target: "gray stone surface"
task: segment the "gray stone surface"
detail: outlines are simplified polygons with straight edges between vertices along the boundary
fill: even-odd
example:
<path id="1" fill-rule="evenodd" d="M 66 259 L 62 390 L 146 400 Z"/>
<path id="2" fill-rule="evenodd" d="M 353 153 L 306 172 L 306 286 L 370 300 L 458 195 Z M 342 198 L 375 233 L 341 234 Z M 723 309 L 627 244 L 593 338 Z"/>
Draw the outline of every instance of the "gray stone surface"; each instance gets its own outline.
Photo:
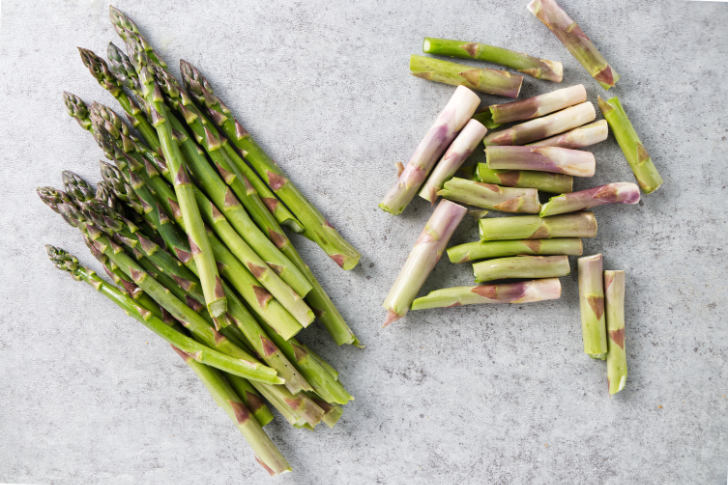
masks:
<path id="1" fill-rule="evenodd" d="M 526 1 L 314 2 L 119 2 L 172 64 L 181 56 L 199 65 L 244 122 L 326 214 L 363 253 L 361 268 L 349 273 L 338 270 L 314 245 L 301 241 L 301 249 L 368 348 L 336 348 L 319 327 L 303 336 L 335 364 L 356 398 L 334 430 L 298 431 L 278 421 L 267 429 L 296 469 L 278 483 L 724 483 L 728 466 L 728 328 L 726 324 L 726 183 L 728 4 L 695 2 L 563 1 L 623 76 L 616 90 L 666 181 L 663 188 L 634 207 L 598 208 L 599 236 L 587 242 L 587 252 L 604 251 L 607 266 L 628 271 L 628 390 L 611 399 L 606 394 L 605 367 L 582 354 L 575 275 L 565 278 L 563 299 L 552 303 L 419 312 L 383 331 L 381 301 L 431 210 L 419 199 L 399 218 L 384 213 L 375 206 L 394 178 L 394 161 L 406 159 L 453 89 L 409 76 L 407 63 L 425 35 L 481 40 L 564 61 L 567 84 L 586 82 L 592 101 L 602 91 L 546 29 L 525 10 Z M 44 256 L 42 242 L 58 243 L 91 261 L 76 233 L 35 199 L 35 186 L 60 183 L 59 171 L 67 167 L 95 180 L 100 150 L 65 114 L 60 94 L 67 89 L 89 100 L 113 101 L 83 69 L 74 46 L 81 45 L 102 52 L 115 35 L 107 20 L 107 2 L 3 1 L 0 40 L 1 162 L 0 265 L 0 482 L 65 483 L 268 483 L 240 435 L 178 358 L 165 345 L 101 297 L 52 268 Z M 613 138 L 596 147 L 598 175 L 579 187 L 632 177 Z M 471 281 L 470 268 L 441 262 L 423 290 Z M 528 79 L 523 95 L 547 91 L 556 86 Z M 475 225 L 469 222 L 456 233 L 457 242 L 475 238 Z"/>

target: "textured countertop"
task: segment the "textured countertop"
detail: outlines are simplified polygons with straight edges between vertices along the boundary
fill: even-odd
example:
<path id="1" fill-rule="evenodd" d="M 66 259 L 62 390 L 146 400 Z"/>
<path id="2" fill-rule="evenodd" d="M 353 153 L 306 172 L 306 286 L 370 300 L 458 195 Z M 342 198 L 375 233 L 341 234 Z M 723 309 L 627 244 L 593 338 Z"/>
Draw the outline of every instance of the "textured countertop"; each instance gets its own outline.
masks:
<path id="1" fill-rule="evenodd" d="M 334 363 L 355 399 L 334 429 L 296 430 L 278 420 L 267 429 L 296 470 L 278 480 L 278 484 L 466 483 L 724 483 L 728 464 L 727 193 L 728 4 L 703 2 L 562 1 L 623 77 L 615 89 L 666 182 L 637 206 L 598 207 L 599 237 L 586 241 L 586 253 L 604 252 L 605 267 L 627 270 L 626 312 L 629 377 L 626 391 L 609 399 L 604 366 L 582 353 L 575 273 L 565 279 L 562 300 L 531 305 L 474 307 L 416 312 L 384 330 L 380 304 L 431 210 L 418 198 L 400 218 L 381 212 L 376 204 L 395 178 L 394 162 L 406 159 L 453 90 L 408 74 L 408 57 L 427 35 L 485 41 L 564 62 L 566 85 L 585 82 L 592 102 L 603 92 L 549 31 L 526 10 L 526 1 L 388 1 L 332 2 L 314 0 L 303 2 L 119 2 L 176 71 L 180 56 L 198 65 L 245 124 L 340 231 L 362 251 L 362 264 L 353 272 L 340 271 L 316 246 L 302 241 L 299 247 L 367 348 L 337 348 L 320 327 L 304 333 L 305 339 Z M 269 483 L 239 433 L 170 348 L 93 291 L 54 269 L 44 256 L 43 242 L 58 244 L 91 261 L 78 235 L 35 198 L 35 186 L 60 184 L 60 171 L 67 167 L 96 181 L 100 149 L 64 112 L 62 90 L 117 106 L 86 72 L 74 47 L 83 46 L 104 54 L 108 40 L 117 41 L 103 1 L 52 2 L 4 0 L 0 38 L 0 180 L 4 183 L 0 219 L 0 482 L 45 483 Z M 612 137 L 596 147 L 597 176 L 579 183 L 579 188 L 633 177 Z M 422 291 L 471 281 L 470 268 L 442 260 Z M 523 97 L 560 87 L 526 77 Z M 455 243 L 476 238 L 475 224 L 470 220 L 455 233 Z M 483 96 L 486 104 L 502 100 Z"/>

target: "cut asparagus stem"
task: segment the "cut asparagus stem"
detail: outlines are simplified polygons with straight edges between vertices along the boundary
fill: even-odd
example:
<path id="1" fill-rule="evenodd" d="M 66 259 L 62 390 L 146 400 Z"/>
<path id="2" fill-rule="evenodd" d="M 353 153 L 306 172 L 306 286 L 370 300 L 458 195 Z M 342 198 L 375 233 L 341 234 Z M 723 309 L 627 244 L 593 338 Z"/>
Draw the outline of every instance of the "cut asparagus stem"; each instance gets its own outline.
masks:
<path id="1" fill-rule="evenodd" d="M 568 175 L 534 171 L 508 170 L 501 170 L 491 169 L 484 163 L 478 163 L 476 171 L 478 180 L 482 182 L 496 184 L 511 187 L 534 188 L 544 192 L 557 193 L 571 192 L 573 189 L 573 177 Z"/>
<path id="2" fill-rule="evenodd" d="M 528 120 L 546 115 L 583 102 L 587 101 L 587 94 L 584 85 L 580 84 L 521 100 L 508 103 L 491 105 L 489 108 L 491 115 L 492 122 L 496 124 L 503 124 L 517 121 Z"/>
<path id="3" fill-rule="evenodd" d="M 406 261 L 384 301 L 383 306 L 388 312 L 384 325 L 385 327 L 405 315 L 420 289 L 436 264 L 439 260 L 450 238 L 467 211 L 465 207 L 443 199 L 438 204 L 408 256 Z"/>
<path id="4" fill-rule="evenodd" d="M 593 358 L 605 360 L 607 353 L 607 333 L 604 312 L 603 265 L 603 259 L 601 254 L 591 255 L 578 258 L 578 280 L 582 333 L 584 348 L 584 352 Z"/>
<path id="5" fill-rule="evenodd" d="M 223 409 L 234 422 L 254 452 L 256 459 L 272 476 L 292 470 L 290 465 L 267 435 L 260 424 L 254 417 L 251 412 L 238 396 L 229 382 L 218 372 L 195 361 L 191 355 L 173 346 L 173 348 L 195 373 L 205 385 L 217 404 Z"/>
<path id="6" fill-rule="evenodd" d="M 592 212 L 581 212 L 572 214 L 542 218 L 538 216 L 521 216 L 490 218 L 484 218 L 479 221 L 480 240 L 506 240 L 529 239 L 572 238 L 588 238 L 595 237 L 597 233 L 597 221 Z"/>
<path id="7" fill-rule="evenodd" d="M 596 81 L 605 89 L 613 87 L 619 79 L 619 76 L 608 63 L 590 39 L 582 30 L 576 22 L 559 6 L 555 0 L 532 0 L 527 7 L 530 12 L 545 24 Z"/>
<path id="8" fill-rule="evenodd" d="M 411 55 L 410 60 L 410 72 L 415 76 L 428 80 L 456 86 L 462 85 L 475 90 L 489 94 L 514 98 L 518 97 L 523 80 L 523 76 L 500 70 L 485 68 L 478 68 L 468 65 L 451 62 L 425 56 Z"/>
<path id="9" fill-rule="evenodd" d="M 624 303 L 625 291 L 625 272 L 621 270 L 605 270 L 604 275 L 605 311 L 608 339 L 608 352 L 606 357 L 609 394 L 615 394 L 624 388 L 628 373 L 626 357 L 625 338 Z"/>
<path id="10" fill-rule="evenodd" d="M 540 205 L 537 188 L 520 188 L 506 187 L 455 177 L 445 182 L 443 189 L 437 192 L 438 195 L 450 200 L 480 208 L 512 213 L 539 213 Z"/>
<path id="11" fill-rule="evenodd" d="M 473 264 L 473 269 L 476 282 L 484 282 L 502 279 L 517 278 L 548 278 L 564 276 L 570 274 L 570 268 L 568 256 L 527 256 L 506 257 L 486 260 Z"/>
<path id="12" fill-rule="evenodd" d="M 541 208 L 540 215 L 542 217 L 578 211 L 591 208 L 602 205 L 619 203 L 624 204 L 637 204 L 640 199 L 640 193 L 639 188 L 636 184 L 624 182 L 612 183 L 576 192 L 558 195 L 550 198 Z"/>
<path id="13" fill-rule="evenodd" d="M 662 185 L 663 181 L 622 106 L 619 100 L 616 96 L 606 101 L 599 97 L 598 102 L 600 108 L 628 162 L 642 190 L 646 193 L 654 192 Z"/>
<path id="14" fill-rule="evenodd" d="M 480 103 L 480 97 L 469 89 L 460 85 L 455 91 L 445 107 L 439 114 L 435 122 L 430 128 L 425 136 L 420 142 L 405 168 L 399 175 L 397 183 L 388 192 L 378 206 L 386 211 L 396 215 L 401 213 L 411 201 L 440 156 L 461 129 L 468 121 Z"/>
<path id="15" fill-rule="evenodd" d="M 494 169 L 517 170 L 528 170 L 562 174 L 580 177 L 590 177 L 594 175 L 596 166 L 595 157 L 591 152 L 557 147 L 496 146 L 487 146 L 486 151 L 486 161 L 488 168 Z"/>
<path id="16" fill-rule="evenodd" d="M 437 191 L 442 188 L 443 183 L 453 176 L 480 143 L 488 130 L 481 123 L 476 120 L 471 119 L 451 144 L 441 159 L 436 165 L 419 193 L 420 197 L 434 204 L 437 198 Z"/>
<path id="17" fill-rule="evenodd" d="M 463 286 L 436 290 L 414 300 L 411 310 L 421 310 L 435 308 L 451 307 L 474 304 L 486 304 L 509 303 L 514 304 L 535 302 L 548 300 L 559 299 L 561 295 L 561 284 L 559 278 L 549 278 L 513 283 L 491 284 L 472 286 Z"/>
<path id="18" fill-rule="evenodd" d="M 487 135 L 484 140 L 484 145 L 521 145 L 567 131 L 593 121 L 596 117 L 596 112 L 591 102 L 585 102 L 548 115 L 521 123 L 502 130 L 496 131 Z"/>
<path id="19" fill-rule="evenodd" d="M 265 426 L 271 422 L 274 418 L 273 414 L 263 400 L 263 398 L 257 390 L 246 380 L 238 377 L 227 374 L 226 377 L 238 395 L 246 406 L 254 415 L 261 426 Z"/>
<path id="20" fill-rule="evenodd" d="M 608 125 L 606 120 L 598 120 L 598 121 L 579 127 L 558 135 L 538 141 L 527 144 L 527 146 L 551 146 L 577 149 L 593 145 L 601 142 L 607 139 L 609 130 Z"/>
<path id="21" fill-rule="evenodd" d="M 461 244 L 447 249 L 448 257 L 452 263 L 461 263 L 484 259 L 509 256 L 526 255 L 583 255 L 583 245 L 581 239 L 575 238 L 561 238 L 559 239 L 532 239 L 501 241 L 479 241 Z"/>
<path id="22" fill-rule="evenodd" d="M 536 78 L 557 82 L 561 82 L 563 77 L 563 67 L 561 62 L 542 59 L 518 52 L 481 43 L 426 37 L 423 43 L 423 52 L 435 55 L 441 55 L 466 59 L 474 59 L 501 65 L 509 67 Z"/>

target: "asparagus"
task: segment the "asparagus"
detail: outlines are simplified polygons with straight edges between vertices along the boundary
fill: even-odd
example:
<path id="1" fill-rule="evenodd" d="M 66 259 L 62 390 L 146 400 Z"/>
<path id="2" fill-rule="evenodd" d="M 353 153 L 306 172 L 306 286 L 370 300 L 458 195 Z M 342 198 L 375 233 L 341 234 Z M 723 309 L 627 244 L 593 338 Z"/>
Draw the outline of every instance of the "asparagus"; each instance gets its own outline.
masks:
<path id="1" fill-rule="evenodd" d="M 489 94 L 514 98 L 518 97 L 523 80 L 523 76 L 500 70 L 485 68 L 476 68 L 468 65 L 445 61 L 425 56 L 411 55 L 410 60 L 410 71 L 413 75 L 424 79 L 456 86 L 462 85 L 475 90 Z"/>
<path id="2" fill-rule="evenodd" d="M 602 265 L 603 258 L 601 254 L 591 255 L 578 258 L 578 280 L 581 320 L 584 352 L 593 358 L 605 360 L 607 353 L 607 333 L 604 312 L 604 295 Z"/>
<path id="3" fill-rule="evenodd" d="M 117 46 L 111 41 L 107 48 L 107 55 L 109 62 L 109 68 L 122 85 L 140 98 L 141 98 L 141 86 L 135 69 L 130 59 L 122 49 Z"/>
<path id="4" fill-rule="evenodd" d="M 619 100 L 616 96 L 606 101 L 599 97 L 598 102 L 600 108 L 628 162 L 642 190 L 646 193 L 655 192 L 662 184 L 663 180 L 647 152 L 622 106 Z"/>
<path id="5" fill-rule="evenodd" d="M 590 177 L 594 175 L 596 166 L 595 156 L 591 152 L 557 147 L 496 146 L 487 146 L 486 151 L 486 161 L 488 168 L 495 169 L 518 170 L 528 170 L 562 174 L 580 177 Z"/>
<path id="6" fill-rule="evenodd" d="M 529 11 L 548 27 L 576 59 L 587 71 L 605 90 L 614 86 L 620 77 L 608 63 L 590 39 L 582 30 L 576 22 L 559 6 L 555 0 L 532 0 L 527 7 Z"/>
<path id="7" fill-rule="evenodd" d="M 384 325 L 385 327 L 405 315 L 421 287 L 440 258 L 450 238 L 467 211 L 465 207 L 443 199 L 437 206 L 408 256 L 406 261 L 384 301 L 383 306 L 388 312 Z"/>
<path id="8" fill-rule="evenodd" d="M 532 188 L 520 188 L 506 187 L 455 177 L 445 182 L 442 190 L 438 191 L 437 195 L 453 201 L 481 208 L 513 213 L 539 213 L 540 205 L 537 190 Z"/>
<path id="9" fill-rule="evenodd" d="M 625 345 L 624 299 L 625 295 L 625 272 L 621 270 L 605 270 L 604 275 L 605 311 L 608 338 L 608 350 L 606 358 L 609 393 L 615 394 L 624 388 L 627 377 L 627 367 Z"/>
<path id="10" fill-rule="evenodd" d="M 479 96 L 464 86 L 458 86 L 445 107 L 439 114 L 435 122 L 430 128 L 425 136 L 420 142 L 405 168 L 399 176 L 396 185 L 391 188 L 379 205 L 383 210 L 396 215 L 401 213 L 413 198 L 416 192 L 424 182 L 428 174 L 444 150 L 452 141 L 460 130 L 469 120 L 480 102 Z"/>
<path id="11" fill-rule="evenodd" d="M 484 145 L 521 145 L 567 131 L 593 121 L 597 115 L 592 102 L 585 102 L 545 116 L 520 123 L 505 129 L 493 132 L 487 135 L 484 140 Z"/>
<path id="12" fill-rule="evenodd" d="M 607 139 L 608 135 L 608 125 L 606 120 L 598 120 L 598 121 L 579 127 L 558 135 L 538 141 L 527 144 L 529 146 L 552 146 L 568 148 L 582 148 L 599 143 Z"/>
<path id="13" fill-rule="evenodd" d="M 538 58 L 525 54 L 507 49 L 479 43 L 427 37 L 423 41 L 423 52 L 436 55 L 442 55 L 466 59 L 474 59 L 501 65 L 512 68 L 536 78 L 557 82 L 561 82 L 563 77 L 563 67 L 561 62 Z"/>
<path id="14" fill-rule="evenodd" d="M 489 109 L 491 113 L 492 122 L 496 124 L 503 124 L 517 121 L 528 120 L 546 115 L 554 112 L 587 101 L 587 94 L 583 84 L 580 84 L 521 100 L 503 104 L 490 105 Z"/>
<path id="15" fill-rule="evenodd" d="M 548 278 L 568 275 L 570 271 L 568 256 L 526 256 L 507 257 L 487 260 L 472 264 L 476 282 L 485 282 L 494 280 L 514 278 Z"/>
<path id="16" fill-rule="evenodd" d="M 550 173 L 546 172 L 514 170 L 499 170 L 488 168 L 487 164 L 483 163 L 478 163 L 476 170 L 477 179 L 482 182 L 495 184 L 512 187 L 533 188 L 546 192 L 557 193 L 571 192 L 573 188 L 573 177 L 569 175 Z"/>
<path id="17" fill-rule="evenodd" d="M 572 238 L 588 238 L 595 237 L 597 233 L 597 222 L 592 212 L 579 212 L 579 213 L 542 218 L 538 216 L 522 216 L 491 218 L 484 218 L 479 221 L 480 240 L 506 240 L 529 239 Z"/>
<path id="18" fill-rule="evenodd" d="M 434 204 L 437 198 L 437 191 L 442 188 L 443 183 L 452 177 L 472 153 L 482 140 L 488 130 L 477 120 L 471 119 L 453 141 L 441 159 L 436 165 L 419 193 L 420 197 Z"/>
<path id="19" fill-rule="evenodd" d="M 640 201 L 640 193 L 639 188 L 636 184 L 623 182 L 617 183 L 612 183 L 576 192 L 558 195 L 550 198 L 541 208 L 540 215 L 542 217 L 578 211 L 591 208 L 602 205 L 618 203 L 635 205 Z"/>
<path id="20" fill-rule="evenodd" d="M 452 263 L 461 263 L 484 259 L 508 256 L 527 255 L 581 255 L 583 251 L 583 245 L 581 240 L 577 238 L 561 238 L 559 239 L 532 239 L 497 241 L 479 241 L 461 244 L 447 249 L 448 257 Z"/>
<path id="21" fill-rule="evenodd" d="M 226 375 L 230 383 L 247 408 L 251 411 L 259 423 L 264 426 L 273 421 L 274 417 L 268 406 L 265 403 L 261 394 L 247 381 L 236 376 L 228 375 Z"/>
<path id="22" fill-rule="evenodd" d="M 436 290 L 414 300 L 411 309 L 418 310 L 476 304 L 508 303 L 515 304 L 535 302 L 561 298 L 561 284 L 559 278 L 548 278 L 514 283 L 491 284 L 472 286 L 463 286 Z"/>

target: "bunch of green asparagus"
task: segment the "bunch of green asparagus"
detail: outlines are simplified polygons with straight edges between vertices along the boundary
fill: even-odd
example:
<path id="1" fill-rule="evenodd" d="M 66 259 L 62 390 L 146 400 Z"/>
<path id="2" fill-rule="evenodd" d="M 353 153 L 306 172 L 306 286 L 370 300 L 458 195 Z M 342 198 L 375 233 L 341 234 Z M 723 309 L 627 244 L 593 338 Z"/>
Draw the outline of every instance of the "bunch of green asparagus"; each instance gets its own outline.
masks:
<path id="1" fill-rule="evenodd" d="M 89 50 L 80 48 L 82 61 L 103 88 L 110 92 L 127 114 L 131 127 L 110 108 L 67 93 L 63 94 L 68 113 L 93 137 L 111 162 L 101 162 L 101 180 L 95 189 L 75 173 L 63 172 L 64 189 L 38 188 L 40 199 L 80 231 L 93 256 L 100 262 L 109 278 L 108 282 L 60 248 L 47 246 L 49 256 L 56 266 L 97 290 L 166 341 L 181 356 L 239 428 L 259 463 L 272 475 L 291 470 L 288 463 L 262 428 L 273 419 L 272 406 L 293 426 L 312 429 L 322 422 L 332 427 L 342 414 L 342 406 L 353 399 L 339 380 L 338 371 L 295 337 L 318 317 L 338 345 L 360 343 L 283 230 L 283 226 L 314 241 L 344 270 L 357 266 L 359 254 L 289 180 L 215 94 L 206 78 L 192 65 L 181 60 L 182 84 L 169 72 L 163 60 L 126 15 L 111 6 L 111 23 L 126 45 L 126 52 L 111 42 L 106 61 Z"/>

